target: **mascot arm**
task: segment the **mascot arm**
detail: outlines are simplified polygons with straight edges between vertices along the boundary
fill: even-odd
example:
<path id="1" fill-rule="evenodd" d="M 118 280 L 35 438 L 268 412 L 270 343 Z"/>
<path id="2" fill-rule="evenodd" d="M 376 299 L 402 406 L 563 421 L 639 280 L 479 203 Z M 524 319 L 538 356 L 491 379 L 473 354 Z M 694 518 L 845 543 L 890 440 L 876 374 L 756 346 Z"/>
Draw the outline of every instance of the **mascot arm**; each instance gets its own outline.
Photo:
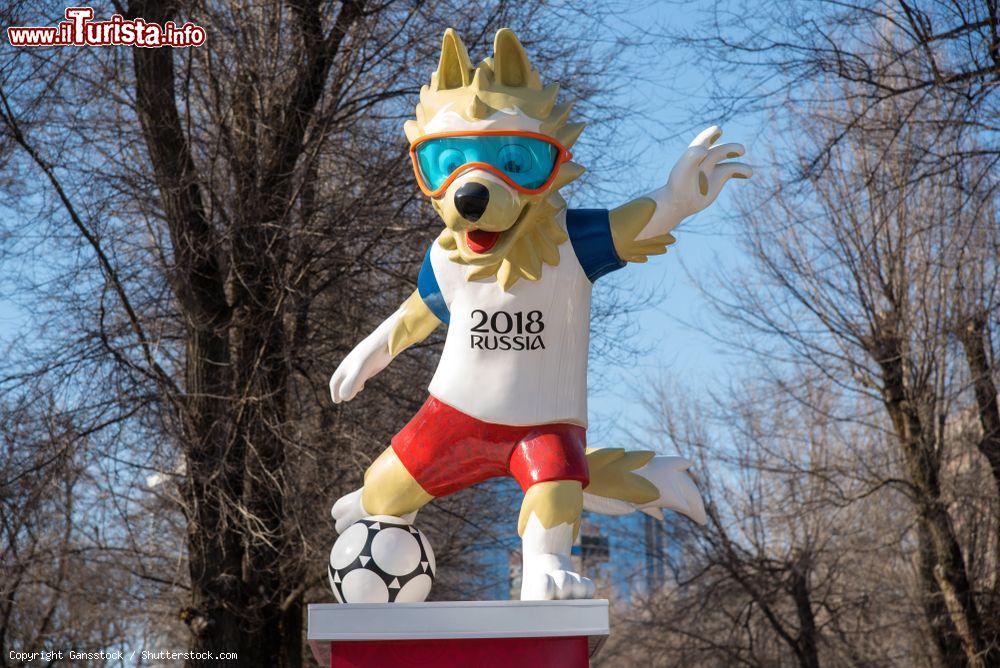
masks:
<path id="1" fill-rule="evenodd" d="M 335 404 L 350 400 L 363 389 L 366 382 L 386 367 L 398 354 L 411 345 L 425 339 L 442 323 L 426 304 L 419 291 L 415 290 L 403 304 L 371 334 L 358 344 L 339 365 L 330 381 L 331 396 Z"/>
<path id="2" fill-rule="evenodd" d="M 645 262 L 650 255 L 662 254 L 675 240 L 671 233 L 684 219 L 708 207 L 718 196 L 726 182 L 731 178 L 746 179 L 752 175 L 752 168 L 745 163 L 721 161 L 741 156 L 746 152 L 744 146 L 737 143 L 715 144 L 723 132 L 718 126 L 712 126 L 699 133 L 672 168 L 666 185 L 611 211 L 611 226 L 616 250 L 620 258 L 628 262 Z"/>

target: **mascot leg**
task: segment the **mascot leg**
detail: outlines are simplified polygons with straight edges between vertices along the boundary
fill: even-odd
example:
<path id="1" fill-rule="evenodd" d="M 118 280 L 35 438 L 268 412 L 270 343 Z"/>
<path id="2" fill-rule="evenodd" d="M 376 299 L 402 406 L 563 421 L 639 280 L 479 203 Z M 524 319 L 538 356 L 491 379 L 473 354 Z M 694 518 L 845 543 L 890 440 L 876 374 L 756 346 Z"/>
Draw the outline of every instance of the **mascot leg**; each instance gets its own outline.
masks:
<path id="1" fill-rule="evenodd" d="M 387 515 L 401 518 L 412 524 L 417 510 L 435 498 L 422 488 L 400 461 L 390 446 L 369 466 L 365 473 L 363 487 L 339 499 L 332 508 L 332 514 L 336 522 L 336 530 L 341 533 L 354 523 L 364 517 L 374 515 Z"/>
<path id="2" fill-rule="evenodd" d="M 572 546 L 579 528 L 583 504 L 582 484 L 578 481 L 548 481 L 534 484 L 526 491 L 519 518 L 518 531 L 522 538 L 523 558 L 521 600 L 542 600 L 588 598 L 594 595 L 594 583 L 575 572 L 570 556 Z"/>

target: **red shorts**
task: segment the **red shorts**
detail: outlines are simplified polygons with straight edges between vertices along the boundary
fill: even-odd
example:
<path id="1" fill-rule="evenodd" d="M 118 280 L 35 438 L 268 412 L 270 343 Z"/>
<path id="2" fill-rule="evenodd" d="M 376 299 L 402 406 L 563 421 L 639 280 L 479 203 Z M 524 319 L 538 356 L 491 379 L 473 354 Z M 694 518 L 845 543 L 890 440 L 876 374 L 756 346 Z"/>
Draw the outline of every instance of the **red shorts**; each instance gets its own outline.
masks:
<path id="1" fill-rule="evenodd" d="M 535 483 L 557 480 L 577 480 L 586 486 L 589 481 L 585 452 L 586 429 L 578 425 L 563 423 L 528 426 L 508 426 L 485 422 L 465 414 L 431 396 L 412 419 L 390 442 L 398 458 L 425 491 L 436 497 L 445 496 L 492 477 L 513 476 L 525 491 Z"/>

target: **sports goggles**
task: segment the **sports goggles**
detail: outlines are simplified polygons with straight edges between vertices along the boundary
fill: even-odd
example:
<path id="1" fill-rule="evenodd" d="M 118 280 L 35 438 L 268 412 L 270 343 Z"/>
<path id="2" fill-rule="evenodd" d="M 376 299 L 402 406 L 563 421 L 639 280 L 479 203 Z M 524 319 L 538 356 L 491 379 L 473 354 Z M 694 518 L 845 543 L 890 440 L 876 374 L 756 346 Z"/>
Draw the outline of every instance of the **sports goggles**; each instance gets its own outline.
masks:
<path id="1" fill-rule="evenodd" d="M 423 192 L 430 197 L 440 197 L 459 174 L 470 169 L 480 169 L 493 173 L 510 186 L 526 194 L 536 194 L 548 188 L 557 175 L 560 165 L 572 158 L 571 153 L 555 139 L 541 134 L 523 131 L 468 131 L 432 134 L 422 137 L 410 145 L 410 154 L 418 184 Z"/>

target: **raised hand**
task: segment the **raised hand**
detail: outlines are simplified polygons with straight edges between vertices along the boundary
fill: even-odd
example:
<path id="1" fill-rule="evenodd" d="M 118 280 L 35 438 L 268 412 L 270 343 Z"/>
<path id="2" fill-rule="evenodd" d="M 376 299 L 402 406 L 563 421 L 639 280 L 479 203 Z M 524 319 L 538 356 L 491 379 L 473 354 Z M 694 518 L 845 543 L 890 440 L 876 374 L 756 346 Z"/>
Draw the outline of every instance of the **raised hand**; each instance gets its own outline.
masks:
<path id="1" fill-rule="evenodd" d="M 714 144 L 722 136 L 722 128 L 712 125 L 697 135 L 672 169 L 663 193 L 666 205 L 671 207 L 679 220 L 699 212 L 714 202 L 726 182 L 732 178 L 746 179 L 752 177 L 753 171 L 749 165 L 739 162 L 722 162 L 745 154 L 745 147 L 738 143 Z"/>
<path id="2" fill-rule="evenodd" d="M 630 262 L 645 262 L 649 256 L 662 254 L 675 239 L 670 233 L 686 218 L 708 207 L 718 196 L 726 182 L 732 178 L 749 179 L 753 172 L 749 164 L 724 161 L 745 154 L 744 145 L 736 143 L 714 144 L 723 135 L 719 126 L 712 126 L 699 133 L 672 168 L 667 183 L 660 188 L 611 211 L 611 223 L 616 252 L 621 259 Z"/>

